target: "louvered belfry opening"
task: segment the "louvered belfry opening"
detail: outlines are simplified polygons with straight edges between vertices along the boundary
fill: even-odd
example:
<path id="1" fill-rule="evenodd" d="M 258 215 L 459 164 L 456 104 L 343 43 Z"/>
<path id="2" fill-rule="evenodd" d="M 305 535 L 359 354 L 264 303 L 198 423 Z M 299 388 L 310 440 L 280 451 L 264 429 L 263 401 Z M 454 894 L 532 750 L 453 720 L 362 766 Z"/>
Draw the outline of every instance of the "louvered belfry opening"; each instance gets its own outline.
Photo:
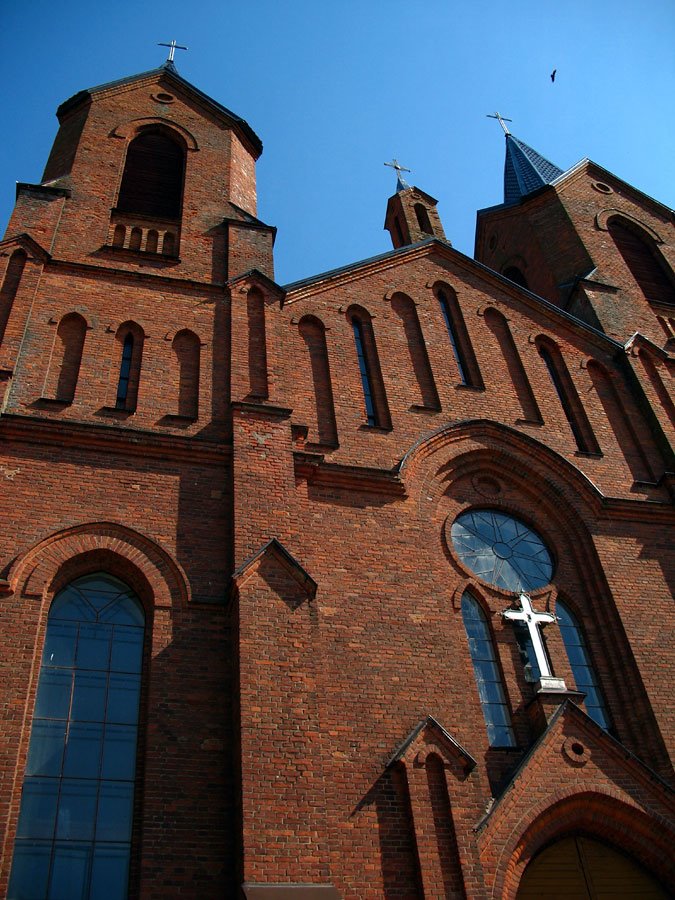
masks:
<path id="1" fill-rule="evenodd" d="M 181 213 L 184 161 L 184 151 L 176 142 L 160 131 L 154 129 L 144 131 L 129 144 L 117 208 L 121 212 L 163 219 L 178 219 Z"/>
<path id="2" fill-rule="evenodd" d="M 661 262 L 659 251 L 646 236 L 642 237 L 636 229 L 617 218 L 612 218 L 608 223 L 608 230 L 624 260 L 648 300 L 657 303 L 675 304 L 675 282 L 665 269 L 665 262 Z"/>

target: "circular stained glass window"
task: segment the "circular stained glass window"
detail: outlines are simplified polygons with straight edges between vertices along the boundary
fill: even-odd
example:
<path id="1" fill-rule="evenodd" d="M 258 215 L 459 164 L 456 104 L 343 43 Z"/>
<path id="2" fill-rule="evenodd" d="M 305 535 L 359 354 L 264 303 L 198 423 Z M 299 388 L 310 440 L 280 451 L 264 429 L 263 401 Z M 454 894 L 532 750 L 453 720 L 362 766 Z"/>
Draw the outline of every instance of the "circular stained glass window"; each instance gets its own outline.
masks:
<path id="1" fill-rule="evenodd" d="M 467 511 L 459 516 L 451 526 L 451 538 L 454 550 L 464 565 L 484 581 L 496 587 L 514 592 L 535 590 L 549 583 L 551 579 L 553 568 L 551 555 L 539 535 L 517 518 L 495 510 L 483 509 Z"/>

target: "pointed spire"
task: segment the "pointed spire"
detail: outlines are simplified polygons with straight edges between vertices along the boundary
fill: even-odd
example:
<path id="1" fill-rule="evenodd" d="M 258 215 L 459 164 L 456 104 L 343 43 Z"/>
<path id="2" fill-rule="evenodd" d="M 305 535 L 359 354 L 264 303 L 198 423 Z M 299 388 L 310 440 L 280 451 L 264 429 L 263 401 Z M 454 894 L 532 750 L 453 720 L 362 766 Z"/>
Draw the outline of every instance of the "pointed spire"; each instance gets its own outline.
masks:
<path id="1" fill-rule="evenodd" d="M 552 182 L 561 175 L 563 171 L 526 144 L 506 131 L 506 154 L 504 174 L 504 203 L 511 204 L 516 202 L 536 189 Z"/>

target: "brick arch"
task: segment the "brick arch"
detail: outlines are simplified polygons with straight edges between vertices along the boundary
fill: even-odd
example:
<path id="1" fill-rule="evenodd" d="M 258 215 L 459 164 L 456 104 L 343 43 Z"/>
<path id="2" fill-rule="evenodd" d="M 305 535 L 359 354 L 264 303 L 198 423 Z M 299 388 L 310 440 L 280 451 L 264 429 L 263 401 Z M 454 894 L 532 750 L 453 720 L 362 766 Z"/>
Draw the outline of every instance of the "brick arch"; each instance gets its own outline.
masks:
<path id="1" fill-rule="evenodd" d="M 426 496 L 425 491 L 433 481 L 443 482 L 451 471 L 455 476 L 472 468 L 488 468 L 494 471 L 501 470 L 507 474 L 522 469 L 544 473 L 558 504 L 560 495 L 573 496 L 589 514 L 597 514 L 601 507 L 603 495 L 588 477 L 577 467 L 558 453 L 535 439 L 508 426 L 486 419 L 455 421 L 423 436 L 407 451 L 399 466 L 399 475 L 411 495 Z"/>
<path id="2" fill-rule="evenodd" d="M 99 522 L 77 526 L 52 534 L 17 558 L 10 571 L 8 580 L 13 592 L 28 598 L 42 598 L 48 593 L 59 589 L 72 579 L 97 569 L 106 568 L 112 569 L 112 573 L 125 580 L 147 598 L 151 598 L 154 606 L 171 607 L 187 603 L 191 598 L 189 582 L 181 566 L 159 545 L 135 530 L 112 523 Z"/>
<path id="3" fill-rule="evenodd" d="M 549 800 L 540 802 L 513 828 L 510 838 L 505 841 L 497 866 L 496 874 L 490 896 L 504 900 L 515 900 L 520 882 L 527 866 L 539 852 L 562 838 L 580 834 L 607 842 L 640 862 L 665 884 L 671 884 L 675 874 L 675 864 L 672 859 L 672 846 L 675 839 L 675 829 L 666 817 L 647 813 L 636 804 L 629 804 L 613 789 L 596 787 L 591 790 L 577 791 L 571 788 L 554 793 Z"/>
<path id="4" fill-rule="evenodd" d="M 622 210 L 614 208 L 611 208 L 600 211 L 596 216 L 596 223 L 598 228 L 604 231 L 608 231 L 608 223 L 613 218 L 619 218 L 624 220 L 631 224 L 645 233 L 650 237 L 658 244 L 663 244 L 664 242 L 659 233 L 646 223 Z"/>
<path id="5" fill-rule="evenodd" d="M 149 125 L 156 125 L 161 126 L 167 130 L 173 132 L 182 138 L 186 149 L 190 151 L 196 151 L 200 149 L 196 139 L 192 133 L 183 126 L 171 120 L 160 117 L 145 117 L 118 124 L 111 133 L 114 137 L 124 138 L 129 141 L 138 135 L 142 129 Z"/>

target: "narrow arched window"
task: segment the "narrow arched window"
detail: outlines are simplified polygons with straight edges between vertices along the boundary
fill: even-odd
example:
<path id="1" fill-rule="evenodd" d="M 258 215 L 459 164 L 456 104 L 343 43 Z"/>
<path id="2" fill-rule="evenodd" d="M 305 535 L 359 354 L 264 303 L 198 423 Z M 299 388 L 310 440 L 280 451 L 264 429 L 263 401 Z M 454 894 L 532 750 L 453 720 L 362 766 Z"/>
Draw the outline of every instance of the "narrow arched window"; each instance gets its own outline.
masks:
<path id="1" fill-rule="evenodd" d="M 8 263 L 0 292 L 0 340 L 2 340 L 11 311 L 13 303 L 19 287 L 27 259 L 27 254 L 21 248 L 12 253 Z"/>
<path id="2" fill-rule="evenodd" d="M 593 665 L 590 658 L 582 630 L 576 618 L 560 598 L 556 604 L 556 612 L 561 634 L 575 681 L 577 690 L 585 694 L 584 704 L 589 715 L 595 722 L 605 729 L 609 729 L 610 724 L 606 706 Z"/>
<path id="3" fill-rule="evenodd" d="M 247 295 L 248 345 L 248 360 L 250 396 L 257 399 L 267 399 L 269 395 L 268 368 L 267 359 L 267 341 L 265 299 L 260 290 L 252 289 Z"/>
<path id="4" fill-rule="evenodd" d="M 82 357 L 87 327 L 86 322 L 82 316 L 76 313 L 72 313 L 63 317 L 59 323 L 52 353 L 45 391 L 45 397 L 67 403 L 72 403 L 76 389 Z"/>
<path id="5" fill-rule="evenodd" d="M 144 335 L 142 329 L 134 323 L 126 323 L 117 330 L 116 340 L 118 348 L 119 366 L 115 399 L 115 408 L 132 412 L 136 410 L 140 377 Z"/>
<path id="6" fill-rule="evenodd" d="M 588 362 L 587 370 L 600 400 L 619 447 L 636 482 L 654 481 L 655 477 L 646 452 L 651 444 L 651 433 L 644 422 L 639 422 L 637 431 L 631 419 L 629 406 L 625 403 L 617 389 L 613 375 L 598 362 L 592 360 Z"/>
<path id="7" fill-rule="evenodd" d="M 129 249 L 134 250 L 140 250 L 142 241 L 142 230 L 138 227 L 132 227 L 129 242 Z"/>
<path id="8" fill-rule="evenodd" d="M 564 361 L 557 347 L 549 341 L 537 340 L 537 346 L 538 352 L 546 367 L 551 381 L 576 442 L 579 451 L 589 453 L 599 453 L 600 449 L 594 435 L 582 404 L 579 398 Z"/>
<path id="9" fill-rule="evenodd" d="M 128 333 L 124 339 L 122 353 L 116 401 L 116 407 L 122 409 L 126 408 L 127 400 L 129 392 L 129 387 L 131 367 L 133 357 L 134 339 L 132 334 Z"/>
<path id="10" fill-rule="evenodd" d="M 325 327 L 319 319 L 313 316 L 304 316 L 299 323 L 299 331 L 307 347 L 310 361 L 315 402 L 316 418 L 316 436 L 319 443 L 337 447 L 338 440 L 332 384 L 326 338 Z"/>
<path id="11" fill-rule="evenodd" d="M 148 230 L 146 241 L 146 252 L 156 253 L 158 249 L 158 233 L 155 229 Z"/>
<path id="12" fill-rule="evenodd" d="M 525 421 L 541 424 L 543 420 L 527 374 L 506 318 L 502 313 L 492 307 L 485 311 L 484 317 L 486 323 L 497 339 L 517 397 L 520 403 Z"/>
<path id="13" fill-rule="evenodd" d="M 178 219 L 181 213 L 185 151 L 177 142 L 163 133 L 152 130 L 142 133 L 129 144 L 118 201 L 117 209 L 121 212 L 166 219 Z"/>
<path id="14" fill-rule="evenodd" d="M 178 415 L 188 418 L 197 418 L 199 401 L 200 351 L 200 343 L 197 335 L 187 329 L 177 333 L 173 340 L 172 347 L 176 358 L 178 373 Z"/>
<path id="15" fill-rule="evenodd" d="M 352 325 L 360 374 L 364 397 L 366 416 L 368 425 L 376 425 L 377 421 L 373 396 L 373 389 L 372 378 L 368 361 L 365 350 L 365 340 L 362 323 L 355 316 L 352 320 Z"/>
<path id="16" fill-rule="evenodd" d="M 413 376 L 418 385 L 420 405 L 428 409 L 440 409 L 440 404 L 423 334 L 415 305 L 411 298 L 398 292 L 392 299 L 392 309 L 400 318 L 406 338 Z"/>
<path id="17" fill-rule="evenodd" d="M 436 293 L 440 305 L 458 372 L 461 384 L 465 386 L 483 387 L 482 381 L 461 311 L 454 292 L 446 289 L 438 289 Z"/>
<path id="18" fill-rule="evenodd" d="M 672 272 L 667 265 L 654 241 L 638 227 L 616 217 L 608 221 L 607 228 L 616 246 L 647 300 L 658 303 L 675 304 L 675 283 Z"/>
<path id="19" fill-rule="evenodd" d="M 419 227 L 423 234 L 433 235 L 433 231 L 427 210 L 422 203 L 417 203 L 413 206 Z"/>
<path id="20" fill-rule="evenodd" d="M 8 896 L 14 898 L 112 898 L 120 900 L 127 897 L 144 633 L 144 612 L 139 600 L 126 584 L 102 572 L 75 580 L 55 596 L 49 614 L 27 760 Z"/>
<path id="21" fill-rule="evenodd" d="M 465 592 L 462 597 L 461 608 L 463 621 L 467 636 L 472 663 L 481 705 L 487 728 L 490 746 L 509 747 L 516 746 L 511 721 L 510 709 L 507 703 L 500 672 L 487 620 L 479 604 L 469 593 Z"/>
<path id="22" fill-rule="evenodd" d="M 119 224 L 114 228 L 113 242 L 113 246 L 117 248 L 123 247 L 125 242 L 126 234 L 126 229 L 124 225 Z"/>
<path id="23" fill-rule="evenodd" d="M 353 306 L 346 313 L 352 329 L 364 399 L 366 421 L 369 426 L 391 428 L 391 420 L 371 317 L 363 307 Z"/>

